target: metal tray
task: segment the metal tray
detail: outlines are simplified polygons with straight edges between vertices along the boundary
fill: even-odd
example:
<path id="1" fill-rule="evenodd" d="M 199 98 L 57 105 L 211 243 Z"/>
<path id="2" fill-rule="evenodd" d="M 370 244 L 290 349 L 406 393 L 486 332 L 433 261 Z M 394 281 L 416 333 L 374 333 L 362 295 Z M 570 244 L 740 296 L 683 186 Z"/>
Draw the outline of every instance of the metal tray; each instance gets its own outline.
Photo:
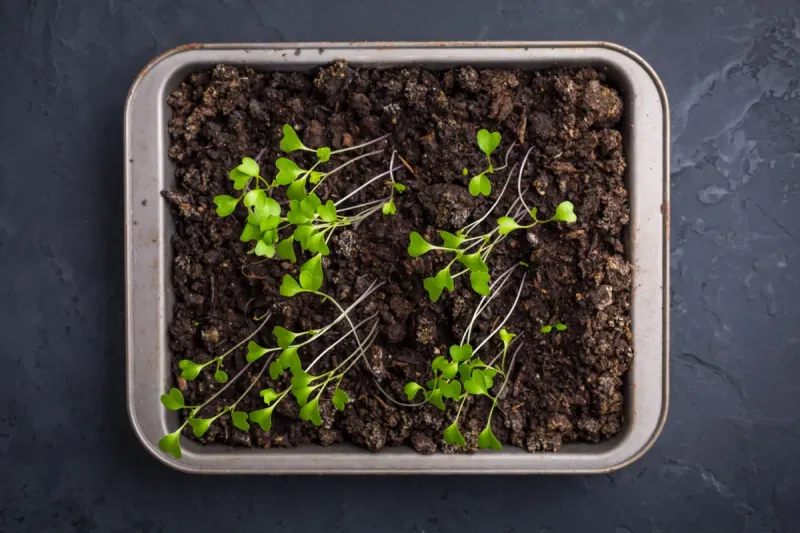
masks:
<path id="1" fill-rule="evenodd" d="M 668 359 L 669 115 L 665 90 L 651 67 L 631 51 L 616 45 L 599 42 L 545 43 L 537 42 L 435 43 L 346 43 L 188 45 L 164 53 L 144 68 L 130 89 L 125 111 L 125 166 L 127 401 L 133 429 L 146 448 L 163 463 L 182 471 L 198 473 L 580 473 L 609 472 L 634 462 L 652 446 L 665 423 L 668 401 Z M 176 460 L 157 449 L 160 437 L 178 426 L 177 414 L 164 410 L 158 398 L 170 385 L 167 327 L 172 311 L 174 298 L 170 278 L 172 221 L 159 192 L 174 184 L 173 168 L 167 156 L 169 108 L 165 102 L 169 93 L 187 73 L 221 63 L 252 66 L 260 69 L 308 71 L 341 58 L 354 65 L 384 67 L 413 64 L 436 69 L 468 64 L 477 67 L 539 69 L 557 65 L 588 65 L 603 70 L 620 89 L 627 108 L 621 126 L 627 162 L 626 180 L 632 213 L 626 239 L 629 258 L 634 265 L 634 285 L 632 293 L 632 324 L 635 356 L 625 384 L 625 426 L 617 437 L 601 444 L 568 444 L 557 453 L 531 453 L 508 446 L 502 452 L 484 451 L 472 454 L 421 456 L 409 448 L 390 448 L 376 454 L 345 444 L 330 447 L 310 446 L 297 449 L 244 450 L 184 441 L 183 459 Z"/>

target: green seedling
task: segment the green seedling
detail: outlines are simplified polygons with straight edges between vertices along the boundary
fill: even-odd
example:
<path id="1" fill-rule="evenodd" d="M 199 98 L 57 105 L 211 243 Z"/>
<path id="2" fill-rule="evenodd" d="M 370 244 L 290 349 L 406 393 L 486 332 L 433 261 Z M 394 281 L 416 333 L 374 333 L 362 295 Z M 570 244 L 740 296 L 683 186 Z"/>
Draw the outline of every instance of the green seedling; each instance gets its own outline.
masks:
<path id="1" fill-rule="evenodd" d="M 480 448 L 502 449 L 502 445 L 491 431 L 491 418 L 498 401 L 499 396 L 506 385 L 514 360 L 506 367 L 506 357 L 516 335 L 506 330 L 504 326 L 513 312 L 519 300 L 525 279 L 523 274 L 514 303 L 499 325 L 474 349 L 469 339 L 475 322 L 486 309 L 494 297 L 506 286 L 515 267 L 501 274 L 495 282 L 498 286 L 496 291 L 489 296 L 482 297 L 459 343 L 451 346 L 449 350 L 449 358 L 442 356 L 435 357 L 431 364 L 432 377 L 424 386 L 414 382 L 407 383 L 404 388 L 407 399 L 412 402 L 421 392 L 425 401 L 444 411 L 448 400 L 458 403 L 458 410 L 453 421 L 443 432 L 443 441 L 466 448 L 466 443 L 459 429 L 458 422 L 464 406 L 469 396 L 477 397 L 484 396 L 490 399 L 492 404 L 486 425 L 479 435 L 478 444 Z M 489 341 L 498 336 L 502 344 L 502 351 L 487 365 L 478 357 L 478 353 Z M 499 374 L 504 380 L 494 395 L 495 379 Z"/>
<path id="2" fill-rule="evenodd" d="M 202 368 L 216 362 L 221 363 L 225 356 L 247 343 L 247 365 L 206 401 L 196 406 L 186 405 L 182 393 L 175 387 L 161 397 L 161 402 L 167 409 L 175 411 L 189 411 L 186 420 L 176 431 L 165 436 L 159 442 L 159 448 L 177 458 L 181 456 L 179 437 L 185 427 L 190 425 L 196 438 L 202 438 L 216 420 L 229 413 L 234 426 L 243 431 L 251 429 L 248 420 L 267 432 L 271 427 L 271 417 L 276 406 L 291 392 L 301 407 L 301 418 L 317 425 L 321 423 L 319 404 L 322 394 L 330 384 L 336 384 L 330 400 L 336 409 L 343 410 L 351 398 L 341 387 L 342 379 L 360 357 L 366 359 L 366 351 L 378 335 L 376 313 L 356 324 L 352 323 L 349 315 L 383 284 L 374 283 L 355 302 L 345 309 L 330 296 L 316 291 L 307 291 L 321 296 L 327 301 L 333 302 L 341 314 L 329 324 L 319 329 L 300 332 L 292 332 L 281 326 L 274 326 L 273 333 L 279 347 L 266 348 L 251 340 L 269 320 L 269 315 L 261 318 L 262 322 L 258 329 L 220 357 L 198 366 Z M 237 410 L 237 406 L 267 370 L 272 381 L 279 379 L 287 369 L 291 374 L 291 386 L 280 393 L 271 388 L 262 390 L 260 395 L 267 406 L 249 413 Z M 233 402 L 218 409 L 213 416 L 205 418 L 199 416 L 200 412 L 237 380 L 263 358 L 263 366 L 244 393 Z M 334 326 L 344 320 L 348 321 L 351 329 L 329 345 L 304 369 L 298 354 L 299 350 L 333 331 Z M 351 335 L 356 337 L 357 348 L 341 363 L 331 370 L 318 376 L 311 375 L 310 370 L 324 357 Z M 374 324 L 365 341 L 359 341 L 357 330 L 372 320 Z M 314 398 L 310 401 L 308 396 L 315 392 Z"/>
<path id="3" fill-rule="evenodd" d="M 402 193 L 406 190 L 406 186 L 400 183 L 395 180 L 393 170 L 396 151 L 393 151 L 389 165 L 390 169 L 389 173 L 391 181 L 390 197 L 386 202 L 382 204 L 382 214 L 390 216 L 396 214 L 396 205 L 394 202 L 394 196 L 395 192 Z"/>
<path id="4" fill-rule="evenodd" d="M 484 296 L 489 294 L 491 277 L 487 261 L 492 250 L 512 232 L 519 229 L 529 229 L 539 224 L 557 221 L 570 223 L 577 220 L 573 210 L 573 204 L 567 201 L 560 203 L 551 219 L 537 219 L 537 208 L 525 209 L 520 206 L 525 203 L 521 193 L 508 210 L 505 216 L 499 218 L 496 225 L 486 233 L 475 236 L 471 235 L 490 215 L 499 203 L 507 188 L 515 167 L 512 167 L 500 194 L 494 203 L 482 217 L 459 230 L 455 234 L 442 230 L 438 230 L 442 245 L 431 244 L 417 232 L 411 232 L 408 252 L 411 257 L 418 257 L 435 250 L 452 253 L 454 258 L 433 276 L 425 279 L 423 285 L 432 301 L 437 301 L 445 289 L 452 292 L 454 288 L 454 279 L 465 274 L 469 274 L 470 285 L 475 292 Z M 465 268 L 455 273 L 451 273 L 451 269 L 457 262 Z M 533 221 L 528 224 L 520 223 L 526 213 Z"/>
<path id="5" fill-rule="evenodd" d="M 545 333 L 545 334 L 549 333 L 554 329 L 559 332 L 567 330 L 567 325 L 562 323 L 557 323 L 554 325 L 546 325 L 541 328 L 541 333 Z"/>
<path id="6" fill-rule="evenodd" d="M 488 166 L 485 170 L 471 178 L 469 182 L 469 191 L 472 196 L 477 196 L 481 195 L 486 196 L 490 194 L 492 189 L 488 174 L 492 174 L 498 170 L 502 170 L 505 166 L 497 168 L 494 167 L 491 157 L 492 154 L 499 145 L 501 141 L 501 134 L 498 132 L 490 132 L 485 129 L 481 129 L 477 134 L 477 143 L 480 150 L 486 155 Z M 469 171 L 465 168 L 462 172 L 463 175 L 467 175 Z"/>

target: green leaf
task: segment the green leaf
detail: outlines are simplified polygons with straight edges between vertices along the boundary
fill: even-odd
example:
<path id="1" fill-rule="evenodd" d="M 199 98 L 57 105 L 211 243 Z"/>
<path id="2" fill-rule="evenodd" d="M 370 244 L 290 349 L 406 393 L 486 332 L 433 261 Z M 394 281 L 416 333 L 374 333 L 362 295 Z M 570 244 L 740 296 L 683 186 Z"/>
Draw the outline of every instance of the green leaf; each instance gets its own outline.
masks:
<path id="1" fill-rule="evenodd" d="M 300 268 L 300 272 L 307 272 L 311 274 L 313 282 L 310 286 L 309 290 L 316 291 L 320 288 L 324 278 L 322 267 L 322 258 L 321 254 L 317 254 L 304 263 Z"/>
<path id="2" fill-rule="evenodd" d="M 463 242 L 467 238 L 463 235 L 457 235 L 443 230 L 439 230 L 438 232 L 443 242 L 443 246 L 447 248 L 454 249 L 458 249 Z"/>
<path id="3" fill-rule="evenodd" d="M 521 227 L 513 218 L 509 217 L 500 217 L 497 222 L 499 228 L 498 232 L 502 235 L 506 235 L 515 230 L 521 228 Z"/>
<path id="4" fill-rule="evenodd" d="M 247 223 L 240 237 L 241 242 L 249 242 L 253 240 L 257 240 L 261 238 L 261 230 L 257 226 Z"/>
<path id="5" fill-rule="evenodd" d="M 533 207 L 530 211 L 529 213 L 532 218 L 536 221 L 538 221 L 537 217 L 538 209 L 535 207 Z"/>
<path id="6" fill-rule="evenodd" d="M 440 285 L 437 281 L 435 277 L 430 277 L 423 280 L 423 285 L 426 291 L 428 292 L 429 298 L 432 302 L 437 302 L 441 295 L 443 291 L 444 287 Z"/>
<path id="7" fill-rule="evenodd" d="M 214 379 L 219 383 L 224 383 L 228 381 L 229 377 L 227 373 L 221 369 L 217 369 L 214 375 Z"/>
<path id="8" fill-rule="evenodd" d="M 322 172 L 314 171 L 310 171 L 309 178 L 310 183 L 313 184 L 317 184 L 326 174 Z"/>
<path id="9" fill-rule="evenodd" d="M 299 242 L 303 250 L 307 250 L 308 246 L 309 240 L 314 230 L 311 225 L 302 225 L 304 226 L 299 226 L 294 230 L 293 235 L 294 239 Z"/>
<path id="10" fill-rule="evenodd" d="M 452 379 L 457 373 L 458 368 L 458 364 L 455 360 L 450 362 L 445 362 L 440 364 L 439 367 L 442 373 L 442 377 L 446 379 Z"/>
<path id="11" fill-rule="evenodd" d="M 201 419 L 193 418 L 189 418 L 188 423 L 192 427 L 194 436 L 198 438 L 202 437 L 208 430 L 211 424 L 216 418 Z"/>
<path id="12" fill-rule="evenodd" d="M 475 368 L 472 370 L 471 379 L 464 381 L 464 389 L 470 394 L 477 395 L 488 394 L 485 373 L 480 369 Z"/>
<path id="13" fill-rule="evenodd" d="M 488 196 L 491 192 L 491 183 L 487 176 L 483 173 L 481 173 L 471 178 L 468 187 L 469 191 L 472 196 L 480 196 L 478 195 Z"/>
<path id="14" fill-rule="evenodd" d="M 487 426 L 481 432 L 478 437 L 478 447 L 482 449 L 489 449 L 502 450 L 502 445 L 492 432 L 490 423 L 487 423 Z"/>
<path id="15" fill-rule="evenodd" d="M 337 214 L 335 205 L 332 200 L 328 200 L 324 205 L 320 205 L 316 210 L 317 213 L 323 221 L 330 223 L 336 222 Z"/>
<path id="16" fill-rule="evenodd" d="M 289 347 L 297 336 L 298 335 L 281 326 L 275 326 L 272 332 L 276 339 L 279 346 L 283 349 L 285 349 Z"/>
<path id="17" fill-rule="evenodd" d="M 225 217 L 230 215 L 234 211 L 239 199 L 237 199 L 227 195 L 219 195 L 215 196 L 213 200 L 216 205 L 216 214 L 221 217 Z"/>
<path id="18" fill-rule="evenodd" d="M 567 325 L 562 323 L 558 323 L 555 325 L 555 329 L 558 331 L 563 331 L 567 330 Z"/>
<path id="19" fill-rule="evenodd" d="M 553 327 L 554 326 L 548 325 L 546 325 L 541 328 L 541 333 L 549 333 L 552 331 Z"/>
<path id="20" fill-rule="evenodd" d="M 280 288 L 280 294 L 285 297 L 292 297 L 295 295 L 304 291 L 294 278 L 287 274 L 283 276 L 282 282 Z"/>
<path id="21" fill-rule="evenodd" d="M 319 159 L 322 163 L 329 161 L 331 154 L 331 149 L 328 147 L 321 147 L 316 150 L 316 154 Z"/>
<path id="22" fill-rule="evenodd" d="M 308 149 L 305 146 L 300 140 L 295 130 L 288 124 L 284 124 L 283 129 L 283 136 L 280 142 L 280 148 L 283 152 L 288 153 L 298 150 Z"/>
<path id="23" fill-rule="evenodd" d="M 270 406 L 259 410 L 253 411 L 249 413 L 249 417 L 251 421 L 259 425 L 262 430 L 266 432 L 270 431 L 272 423 L 271 420 L 271 416 L 275 406 Z"/>
<path id="24" fill-rule="evenodd" d="M 413 401 L 416 395 L 419 391 L 424 390 L 422 386 L 414 382 L 410 382 L 405 385 L 404 390 L 406 396 L 408 401 Z"/>
<path id="25" fill-rule="evenodd" d="M 470 377 L 471 372 L 471 368 L 469 364 L 459 364 L 458 368 L 459 376 L 462 382 L 468 380 Z"/>
<path id="26" fill-rule="evenodd" d="M 473 272 L 488 272 L 488 267 L 482 258 L 480 253 L 478 252 L 471 254 L 463 254 L 458 256 L 458 260 L 468 269 Z"/>
<path id="27" fill-rule="evenodd" d="M 439 409 L 443 411 L 446 409 L 443 400 L 443 395 L 441 389 L 436 390 L 432 391 L 428 394 L 427 398 L 428 402 L 435 406 Z"/>
<path id="28" fill-rule="evenodd" d="M 315 398 L 304 405 L 300 410 L 300 418 L 304 420 L 309 421 L 316 426 L 320 426 L 322 422 L 319 406 L 319 398 Z"/>
<path id="29" fill-rule="evenodd" d="M 502 328 L 499 333 L 501 340 L 506 348 L 508 347 L 514 337 L 517 335 L 508 331 L 504 328 Z"/>
<path id="30" fill-rule="evenodd" d="M 308 215 L 301 210 L 298 203 L 297 205 L 292 205 L 291 210 L 287 214 L 286 220 L 292 224 L 300 226 L 305 224 L 311 221 L 313 217 Z M 291 204 L 296 204 L 296 201 L 292 201 Z M 297 207 L 296 209 L 293 207 Z"/>
<path id="31" fill-rule="evenodd" d="M 396 214 L 396 206 L 393 200 L 388 201 L 382 205 L 382 212 L 384 215 L 391 216 Z"/>
<path id="32" fill-rule="evenodd" d="M 280 224 L 282 220 L 280 216 L 269 216 L 267 217 L 261 217 L 259 224 L 259 229 L 263 232 L 276 229 Z"/>
<path id="33" fill-rule="evenodd" d="M 279 172 L 278 173 L 275 179 L 278 184 L 284 186 L 293 182 L 301 175 L 306 172 L 290 159 L 284 157 L 277 159 L 275 164 Z"/>
<path id="34" fill-rule="evenodd" d="M 434 373 L 434 374 L 438 371 L 440 371 L 441 365 L 446 363 L 446 358 L 443 356 L 437 356 L 437 357 L 433 359 L 431 366 Z"/>
<path id="35" fill-rule="evenodd" d="M 258 163 L 253 159 L 249 157 L 245 157 L 241 159 L 241 164 L 237 166 L 237 170 L 246 175 L 253 177 L 258 176 L 260 171 Z"/>
<path id="36" fill-rule="evenodd" d="M 493 379 L 497 374 L 497 370 L 491 367 L 487 367 L 482 370 L 487 391 L 491 389 L 494 384 Z"/>
<path id="37" fill-rule="evenodd" d="M 262 209 L 266 203 L 267 196 L 263 189 L 255 189 L 247 192 L 244 197 L 243 201 L 244 205 L 248 207 L 252 207 L 258 210 Z"/>
<path id="38" fill-rule="evenodd" d="M 230 179 L 234 181 L 234 190 L 243 190 L 252 177 L 244 173 L 237 168 L 235 168 L 230 171 L 229 175 Z"/>
<path id="39" fill-rule="evenodd" d="M 291 200 L 301 201 L 307 196 L 306 187 L 307 177 L 303 177 L 296 180 L 287 187 L 286 192 L 287 197 Z"/>
<path id="40" fill-rule="evenodd" d="M 263 400 L 266 405 L 269 405 L 276 400 L 279 396 L 279 394 L 271 388 L 260 391 L 259 393 Z"/>
<path id="41" fill-rule="evenodd" d="M 187 380 L 194 380 L 198 376 L 204 365 L 199 365 L 189 360 L 181 360 L 179 363 L 179 367 L 182 371 L 181 373 L 181 377 Z"/>
<path id="42" fill-rule="evenodd" d="M 231 414 L 234 426 L 239 429 L 244 431 L 248 431 L 251 427 L 247 421 L 249 415 L 245 412 L 237 411 L 233 411 Z"/>
<path id="43" fill-rule="evenodd" d="M 423 239 L 421 235 L 417 232 L 411 232 L 410 237 L 410 243 L 408 248 L 408 252 L 411 257 L 418 257 L 425 254 L 433 248 L 428 242 Z"/>
<path id="44" fill-rule="evenodd" d="M 278 358 L 278 362 L 283 369 L 291 369 L 295 374 L 301 369 L 301 363 L 298 354 L 298 347 L 292 346 L 283 350 Z"/>
<path id="45" fill-rule="evenodd" d="M 322 204 L 322 202 L 316 194 L 312 192 L 307 195 L 301 202 L 301 210 L 305 213 L 311 218 L 313 218 L 316 211 Z"/>
<path id="46" fill-rule="evenodd" d="M 306 405 L 308 401 L 308 398 L 315 388 L 308 385 L 303 385 L 297 384 L 296 386 L 293 382 L 292 389 L 292 393 L 295 398 L 298 405 L 302 407 Z"/>
<path id="47" fill-rule="evenodd" d="M 443 435 L 445 442 L 452 444 L 458 445 L 462 447 L 466 447 L 466 443 L 458 428 L 457 419 L 449 426 L 444 430 Z"/>
<path id="48" fill-rule="evenodd" d="M 469 344 L 462 345 L 452 345 L 449 349 L 449 353 L 452 359 L 457 362 L 462 362 L 467 361 L 472 358 L 473 352 L 473 347 Z"/>
<path id="49" fill-rule="evenodd" d="M 301 368 L 297 367 L 291 371 L 294 373 L 291 379 L 291 384 L 293 387 L 300 388 L 308 386 L 317 378 L 306 372 Z"/>
<path id="50" fill-rule="evenodd" d="M 332 404 L 340 411 L 345 411 L 345 405 L 351 401 L 349 397 L 346 392 L 338 388 L 334 392 L 332 399 Z"/>
<path id="51" fill-rule="evenodd" d="M 258 240 L 255 247 L 254 251 L 257 256 L 270 258 L 274 257 L 275 253 L 275 247 L 267 243 L 262 240 Z"/>
<path id="52" fill-rule="evenodd" d="M 397 182 L 395 182 L 394 181 L 393 186 L 399 193 L 403 193 L 407 188 L 406 186 L 401 183 Z"/>
<path id="53" fill-rule="evenodd" d="M 449 383 L 449 398 L 456 400 L 461 396 L 462 392 L 462 385 L 458 380 L 454 380 Z"/>
<path id="54" fill-rule="evenodd" d="M 474 271 L 470 273 L 470 280 L 471 286 L 475 292 L 484 296 L 489 295 L 491 291 L 489 286 L 490 276 L 487 272 L 474 272 Z"/>
<path id="55" fill-rule="evenodd" d="M 180 444 L 180 434 L 181 430 L 180 429 L 161 438 L 158 443 L 159 448 L 164 452 L 170 454 L 177 459 L 180 459 L 182 455 Z"/>
<path id="56" fill-rule="evenodd" d="M 477 142 L 481 151 L 488 156 L 490 156 L 501 142 L 501 134 L 498 132 L 489 132 L 485 129 L 481 129 L 477 134 Z"/>
<path id="57" fill-rule="evenodd" d="M 279 378 L 283 372 L 283 369 L 280 363 L 276 360 L 270 363 L 269 368 L 269 373 L 271 380 L 275 380 Z"/>
<path id="58" fill-rule="evenodd" d="M 285 239 L 279 242 L 276 248 L 277 255 L 282 259 L 290 260 L 294 264 L 296 261 L 296 257 L 293 245 L 294 240 L 293 236 L 290 236 Z"/>
<path id="59" fill-rule="evenodd" d="M 568 201 L 564 201 L 557 206 L 555 214 L 551 220 L 564 221 L 562 222 L 573 223 L 577 221 L 577 217 L 574 212 L 574 207 L 572 203 Z"/>
<path id="60" fill-rule="evenodd" d="M 247 345 L 247 351 L 246 360 L 251 363 L 256 361 L 269 351 L 268 350 L 260 346 L 254 341 L 249 341 Z"/>
<path id="61" fill-rule="evenodd" d="M 467 176 L 469 173 L 468 169 L 465 167 L 463 168 L 462 169 L 462 174 L 463 176 Z"/>
<path id="62" fill-rule="evenodd" d="M 326 256 L 330 254 L 330 250 L 325 240 L 325 236 L 323 232 L 319 232 L 311 235 L 308 242 L 308 251 Z"/>
<path id="63" fill-rule="evenodd" d="M 185 407 L 185 403 L 184 398 L 181 392 L 176 388 L 171 388 L 169 392 L 165 394 L 160 397 L 161 403 L 168 409 L 172 411 L 176 411 L 181 409 Z"/>
<path id="64" fill-rule="evenodd" d="M 454 289 L 454 281 L 450 273 L 450 269 L 449 266 L 438 272 L 434 278 L 438 286 L 445 288 L 452 292 Z"/>
<path id="65" fill-rule="evenodd" d="M 280 216 L 281 212 L 281 207 L 279 203 L 273 198 L 266 197 L 263 205 L 260 209 L 262 216 Z"/>

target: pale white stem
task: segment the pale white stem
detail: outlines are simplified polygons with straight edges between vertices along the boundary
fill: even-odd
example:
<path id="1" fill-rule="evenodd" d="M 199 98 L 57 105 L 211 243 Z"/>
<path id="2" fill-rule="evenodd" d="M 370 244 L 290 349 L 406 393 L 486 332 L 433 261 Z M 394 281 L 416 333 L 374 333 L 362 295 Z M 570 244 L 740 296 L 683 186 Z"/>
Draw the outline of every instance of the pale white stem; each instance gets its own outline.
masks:
<path id="1" fill-rule="evenodd" d="M 531 209 L 527 205 L 524 200 L 522 191 L 521 182 L 523 172 L 529 156 L 533 149 L 533 147 L 531 147 L 526 154 L 523 160 L 518 176 L 517 185 L 519 198 L 522 204 L 529 213 Z"/>
<path id="2" fill-rule="evenodd" d="M 311 362 L 306 370 L 311 368 L 326 354 L 335 348 L 339 344 L 348 338 L 353 332 L 353 330 L 349 330 L 346 334 L 342 336 L 332 344 L 319 353 L 317 357 Z M 374 314 L 358 323 L 354 328 L 360 328 L 364 324 L 378 315 L 375 312 Z"/>
<path id="3" fill-rule="evenodd" d="M 381 141 L 392 135 L 390 134 L 385 134 L 385 135 L 364 143 L 358 145 L 337 150 L 331 152 L 331 155 L 338 154 L 362 148 Z"/>
<path id="4" fill-rule="evenodd" d="M 505 169 L 508 165 L 508 162 L 509 156 L 516 144 L 515 140 L 510 146 L 505 155 L 504 161 L 504 165 L 493 170 L 497 171 Z"/>
<path id="5" fill-rule="evenodd" d="M 494 280 L 490 286 L 490 295 L 482 297 L 474 313 L 470 322 L 461 339 L 461 345 L 469 341 L 474 323 L 480 315 L 491 302 L 502 290 L 506 284 L 511 273 L 519 265 L 514 265 Z"/>
<path id="6" fill-rule="evenodd" d="M 473 355 L 477 353 L 505 324 L 512 314 L 516 307 L 522 292 L 527 274 L 528 273 L 524 273 L 522 278 L 517 294 L 513 303 L 507 314 L 502 321 L 483 341 L 473 352 Z"/>
<path id="7" fill-rule="evenodd" d="M 398 170 L 402 167 L 396 167 L 380 174 L 374 177 L 354 190 L 344 197 L 337 201 L 334 205 L 338 206 L 338 205 L 354 195 L 369 185 L 377 180 L 390 174 L 394 170 Z"/>

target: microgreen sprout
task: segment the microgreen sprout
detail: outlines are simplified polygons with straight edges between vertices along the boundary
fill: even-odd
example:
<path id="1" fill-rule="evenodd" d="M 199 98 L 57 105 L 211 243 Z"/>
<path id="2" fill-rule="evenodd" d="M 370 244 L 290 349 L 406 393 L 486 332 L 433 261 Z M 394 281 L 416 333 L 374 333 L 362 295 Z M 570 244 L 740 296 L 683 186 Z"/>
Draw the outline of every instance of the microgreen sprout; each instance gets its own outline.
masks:
<path id="1" fill-rule="evenodd" d="M 395 180 L 393 170 L 396 151 L 393 151 L 391 158 L 389 167 L 390 167 L 389 173 L 391 180 L 391 185 L 390 198 L 382 206 L 382 214 L 390 216 L 396 214 L 396 206 L 394 202 L 394 192 L 402 193 L 406 190 L 406 186 L 400 183 Z"/>
<path id="2" fill-rule="evenodd" d="M 491 193 L 491 183 L 487 175 L 503 169 L 507 164 L 507 157 L 514 145 L 508 151 L 506 157 L 506 163 L 503 167 L 495 168 L 491 158 L 492 154 L 499 145 L 501 141 L 501 134 L 498 132 L 490 132 L 485 129 L 481 129 L 477 134 L 477 141 L 479 149 L 486 155 L 488 166 L 485 170 L 471 178 L 469 182 L 469 191 L 472 196 L 482 195 L 487 196 Z M 468 175 L 469 170 L 465 168 L 461 171 L 464 176 Z"/>
<path id="3" fill-rule="evenodd" d="M 486 425 L 478 436 L 478 448 L 502 449 L 502 446 L 491 430 L 491 417 L 497 405 L 498 399 L 506 385 L 516 356 L 522 344 L 517 347 L 513 355 L 510 364 L 506 365 L 507 355 L 511 346 L 519 336 L 503 328 L 517 305 L 527 276 L 523 274 L 514 302 L 502 321 L 474 349 L 470 341 L 471 333 L 475 322 L 486 309 L 491 301 L 508 283 L 515 266 L 498 276 L 495 282 L 496 290 L 489 296 L 483 296 L 473 314 L 472 318 L 459 343 L 449 347 L 449 358 L 441 355 L 433 359 L 431 366 L 433 376 L 424 386 L 414 382 L 407 383 L 404 388 L 407 399 L 412 402 L 421 391 L 426 402 L 430 403 L 442 411 L 446 409 L 445 401 L 450 400 L 458 404 L 458 410 L 452 422 L 443 432 L 443 439 L 448 443 L 466 447 L 466 443 L 459 429 L 458 423 L 467 399 L 471 396 L 475 397 L 484 396 L 490 399 L 492 404 Z M 502 350 L 487 364 L 478 357 L 478 353 L 496 336 L 501 340 Z M 497 388 L 494 380 L 499 375 L 502 379 L 502 384 Z"/>
<path id="4" fill-rule="evenodd" d="M 423 285 L 432 301 L 437 301 L 445 289 L 452 292 L 455 286 L 454 279 L 468 273 L 472 289 L 480 295 L 489 295 L 491 275 L 486 261 L 492 250 L 512 232 L 519 229 L 529 229 L 539 224 L 557 221 L 571 223 L 577 220 L 572 203 L 568 201 L 560 202 L 552 218 L 542 219 L 537 218 L 537 208 L 523 208 L 524 202 L 521 191 L 519 196 L 491 230 L 481 235 L 471 235 L 491 214 L 498 205 L 506 190 L 516 166 L 511 169 L 500 193 L 494 203 L 483 216 L 454 233 L 438 230 L 442 245 L 431 244 L 417 232 L 411 232 L 408 252 L 411 257 L 418 257 L 434 250 L 442 251 L 454 254 L 453 258 L 433 276 L 425 279 Z M 458 262 L 465 268 L 455 273 L 451 273 L 451 268 Z M 526 215 L 533 221 L 529 223 L 522 223 Z"/>
<path id="5" fill-rule="evenodd" d="M 554 325 L 546 325 L 541 328 L 541 333 L 545 333 L 545 334 L 549 333 L 554 329 L 559 332 L 567 330 L 567 325 L 562 323 L 557 323 Z"/>
<path id="6" fill-rule="evenodd" d="M 300 417 L 317 425 L 322 424 L 319 403 L 329 384 L 334 386 L 330 399 L 336 409 L 343 410 L 351 398 L 341 387 L 342 379 L 360 357 L 365 358 L 366 351 L 377 336 L 377 326 L 376 313 L 356 324 L 352 323 L 349 314 L 377 290 L 382 284 L 374 283 L 346 309 L 329 296 L 315 290 L 301 289 L 301 292 L 310 292 L 333 302 L 340 312 L 339 316 L 322 328 L 300 332 L 293 332 L 282 326 L 274 326 L 273 333 L 278 347 L 266 348 L 252 340 L 268 321 L 270 315 L 260 318 L 262 322 L 256 330 L 223 355 L 199 366 L 197 373 L 204 367 L 217 362 L 217 373 L 221 362 L 228 354 L 247 343 L 247 363 L 243 369 L 229 380 L 213 395 L 200 405 L 186 405 L 182 393 L 175 387 L 161 397 L 161 403 L 168 409 L 174 411 L 188 410 L 187 418 L 177 430 L 163 437 L 158 443 L 161 450 L 177 458 L 181 456 L 179 437 L 185 427 L 190 425 L 196 438 L 202 438 L 215 420 L 229 413 L 235 427 L 247 431 L 250 427 L 249 421 L 258 424 L 262 430 L 269 431 L 272 423 L 271 418 L 275 408 L 290 392 L 301 408 Z M 203 418 L 199 416 L 201 411 L 267 354 L 272 354 L 264 360 L 261 369 L 244 392 L 232 403 L 220 407 L 211 417 Z M 239 411 L 235 408 L 267 371 L 272 380 L 277 380 L 288 369 L 291 374 L 291 386 L 278 393 L 272 387 L 259 392 L 267 407 L 250 412 Z M 364 341 L 357 340 L 356 349 L 340 363 L 329 371 L 317 376 L 310 374 L 312 367 L 352 334 L 357 337 L 356 330 L 370 322 L 372 326 Z M 299 350 L 326 335 L 342 320 L 346 320 L 352 329 L 330 344 L 309 364 L 304 369 L 299 356 Z M 310 401 L 311 393 L 316 393 Z M 181 365 L 183 374 L 186 370 Z"/>

